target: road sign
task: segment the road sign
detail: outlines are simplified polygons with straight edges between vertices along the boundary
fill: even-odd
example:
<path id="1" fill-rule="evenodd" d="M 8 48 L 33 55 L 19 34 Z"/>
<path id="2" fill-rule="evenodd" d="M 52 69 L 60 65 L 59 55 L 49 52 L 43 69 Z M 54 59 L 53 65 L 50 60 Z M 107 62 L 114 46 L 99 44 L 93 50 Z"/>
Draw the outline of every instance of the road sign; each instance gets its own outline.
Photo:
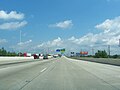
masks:
<path id="1" fill-rule="evenodd" d="M 74 54 L 74 52 L 71 52 L 71 54 Z"/>
<path id="2" fill-rule="evenodd" d="M 56 52 L 60 52 L 62 50 L 58 49 L 57 48 Z"/>
<path id="3" fill-rule="evenodd" d="M 87 55 L 89 53 L 87 52 L 83 52 L 83 51 L 79 53 L 82 55 Z"/>
<path id="4" fill-rule="evenodd" d="M 64 48 L 62 49 L 57 49 L 56 52 L 61 52 L 59 53 L 64 54 L 65 50 Z"/>
<path id="5" fill-rule="evenodd" d="M 65 51 L 65 49 L 61 49 L 61 53 L 64 53 Z"/>

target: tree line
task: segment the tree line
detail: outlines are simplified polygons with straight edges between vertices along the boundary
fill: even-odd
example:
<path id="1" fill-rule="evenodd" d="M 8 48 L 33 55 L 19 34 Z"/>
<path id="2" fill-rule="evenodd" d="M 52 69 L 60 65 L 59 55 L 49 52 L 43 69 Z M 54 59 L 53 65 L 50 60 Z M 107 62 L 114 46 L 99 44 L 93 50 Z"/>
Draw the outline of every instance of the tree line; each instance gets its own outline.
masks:
<path id="1" fill-rule="evenodd" d="M 120 55 L 114 54 L 116 55 L 111 55 L 109 56 L 105 50 L 101 51 L 103 50 L 99 50 L 95 53 L 94 58 L 120 58 Z"/>
<path id="2" fill-rule="evenodd" d="M 3 46 L 0 50 L 0 56 L 18 56 L 18 53 L 14 52 L 11 52 L 4 49 L 4 48 Z"/>
<path id="3" fill-rule="evenodd" d="M 76 53 L 76 56 L 75 56 L 74 52 L 73 55 L 72 53 L 70 57 L 88 57 L 99 58 L 120 58 L 120 55 L 114 54 L 116 55 L 108 55 L 106 51 L 104 50 L 99 50 L 93 55 L 79 55 L 81 54 L 77 55 Z"/>

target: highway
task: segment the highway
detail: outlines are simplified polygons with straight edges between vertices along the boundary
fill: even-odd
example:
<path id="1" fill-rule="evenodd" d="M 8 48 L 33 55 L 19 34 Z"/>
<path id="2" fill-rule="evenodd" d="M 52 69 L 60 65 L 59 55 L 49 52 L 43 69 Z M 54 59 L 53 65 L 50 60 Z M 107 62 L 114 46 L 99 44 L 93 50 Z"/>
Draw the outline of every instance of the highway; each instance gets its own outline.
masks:
<path id="1" fill-rule="evenodd" d="M 120 67 L 111 65 L 97 63 L 85 61 L 70 59 L 63 56 L 64 57 L 59 58 L 44 60 L 35 62 L 31 62 L 16 64 L 12 64 L 5 67 L 1 66 L 0 67 L 0 90 L 120 90 Z"/>

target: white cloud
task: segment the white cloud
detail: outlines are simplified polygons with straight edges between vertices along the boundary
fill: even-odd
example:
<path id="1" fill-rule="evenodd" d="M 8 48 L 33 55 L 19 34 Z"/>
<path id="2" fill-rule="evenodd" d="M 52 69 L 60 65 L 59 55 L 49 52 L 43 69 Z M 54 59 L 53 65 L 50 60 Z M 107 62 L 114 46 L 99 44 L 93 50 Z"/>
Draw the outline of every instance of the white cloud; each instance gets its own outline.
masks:
<path id="1" fill-rule="evenodd" d="M 44 47 L 45 43 L 44 43 L 37 45 L 37 49 L 38 48 Z"/>
<path id="2" fill-rule="evenodd" d="M 8 47 L 11 48 L 13 50 L 20 52 L 32 52 L 33 50 L 32 44 L 32 40 L 28 40 L 28 41 L 18 43 L 15 45 Z"/>
<path id="3" fill-rule="evenodd" d="M 72 27 L 73 25 L 72 20 L 64 20 L 66 21 L 55 23 L 57 24 L 52 24 L 48 26 L 50 27 L 54 27 L 63 29 L 67 29 Z"/>
<path id="4" fill-rule="evenodd" d="M 63 41 L 59 36 L 58 38 L 51 41 L 45 42 L 39 45 L 37 45 L 38 48 L 47 47 L 52 47 L 61 46 L 62 45 Z"/>
<path id="5" fill-rule="evenodd" d="M 95 26 L 97 29 L 103 30 L 103 32 L 99 34 L 99 38 L 100 36 L 102 41 L 103 40 L 108 44 L 114 45 L 118 44 L 118 40 L 120 39 L 120 16 L 118 17 L 117 17 L 113 19 L 108 19 L 106 20 L 102 23 Z"/>
<path id="6" fill-rule="evenodd" d="M 2 19 L 6 21 L 2 21 L 0 24 L 0 29 L 5 30 L 15 29 L 25 26 L 27 23 L 27 21 L 21 21 L 21 22 L 17 20 L 23 20 L 24 18 L 24 14 L 23 13 L 19 13 L 15 11 L 8 12 L 3 10 L 1 10 L 0 13 L 0 19 Z M 9 21 L 10 22 L 7 21 L 8 19 Z M 14 21 L 14 22 L 13 23 L 13 21 Z"/>
<path id="7" fill-rule="evenodd" d="M 117 17 L 112 19 L 107 19 L 103 22 L 102 23 L 95 26 L 96 29 L 100 29 L 102 32 L 96 34 L 90 33 L 87 34 L 82 37 L 77 38 L 74 36 L 72 36 L 72 37 L 68 39 L 67 45 L 72 45 L 72 47 L 76 47 L 76 49 L 83 48 L 81 49 L 85 48 L 83 49 L 89 48 L 86 50 L 91 50 L 89 49 L 93 47 L 96 48 L 96 52 L 98 50 L 102 50 L 100 49 L 104 50 L 104 48 L 107 52 L 107 46 L 110 45 L 111 45 L 111 53 L 115 53 L 114 54 L 119 52 L 118 49 L 120 47 L 118 47 L 120 36 L 120 17 Z M 65 42 L 62 43 L 65 45 Z"/>
<path id="8" fill-rule="evenodd" d="M 114 33 L 120 33 L 120 16 L 118 17 L 117 17 L 113 19 L 110 20 L 110 19 L 105 20 L 104 22 L 95 26 L 96 28 L 104 31 L 104 33 L 110 33 L 108 34 L 112 33 L 116 34 Z"/>
<path id="9" fill-rule="evenodd" d="M 70 38 L 68 40 L 75 44 L 82 45 L 87 45 L 94 44 L 97 40 L 96 35 L 92 34 L 93 33 L 88 33 L 88 34 L 82 37 L 78 38 L 76 38 L 73 36 Z"/>
<path id="10" fill-rule="evenodd" d="M 92 52 L 92 48 L 94 48 L 95 52 L 98 50 L 106 50 L 106 51 L 108 50 L 107 46 L 110 45 L 111 45 L 111 53 L 115 53 L 114 54 L 118 53 L 118 47 L 120 36 L 120 17 L 118 17 L 111 19 L 107 19 L 100 24 L 96 25 L 95 27 L 96 29 L 100 29 L 101 31 L 100 33 L 92 34 L 94 33 L 89 33 L 81 37 L 75 38 L 77 37 L 73 36 L 67 39 L 62 39 L 59 37 L 53 40 L 42 43 L 35 46 L 34 50 L 39 50 L 50 47 L 51 48 L 53 49 L 58 48 L 66 48 L 66 50 L 74 51 L 79 52 L 80 52 L 81 48 L 83 51 L 87 51 Z"/>
<path id="11" fill-rule="evenodd" d="M 3 44 L 7 42 L 7 40 L 5 39 L 0 39 L 0 44 Z"/>
<path id="12" fill-rule="evenodd" d="M 59 36 L 57 39 L 55 39 L 51 42 L 48 43 L 52 46 L 60 46 L 62 43 L 63 42 Z"/>
<path id="13" fill-rule="evenodd" d="M 32 41 L 33 40 L 27 40 L 29 41 L 23 42 L 18 43 L 19 46 L 22 46 L 30 44 Z"/>
<path id="14" fill-rule="evenodd" d="M 120 34 L 119 36 L 113 37 L 105 43 L 108 45 L 118 45 L 119 44 Z"/>
<path id="15" fill-rule="evenodd" d="M 0 25 L 0 29 L 7 30 L 13 29 L 17 29 L 26 25 L 28 23 L 25 21 L 21 21 L 23 22 L 14 22 L 4 23 Z"/>
<path id="16" fill-rule="evenodd" d="M 8 13 L 5 11 L 1 10 L 0 13 L 0 19 L 8 20 L 11 19 L 22 20 L 24 18 L 24 14 L 22 13 L 17 13 L 16 11 L 12 11 Z"/>

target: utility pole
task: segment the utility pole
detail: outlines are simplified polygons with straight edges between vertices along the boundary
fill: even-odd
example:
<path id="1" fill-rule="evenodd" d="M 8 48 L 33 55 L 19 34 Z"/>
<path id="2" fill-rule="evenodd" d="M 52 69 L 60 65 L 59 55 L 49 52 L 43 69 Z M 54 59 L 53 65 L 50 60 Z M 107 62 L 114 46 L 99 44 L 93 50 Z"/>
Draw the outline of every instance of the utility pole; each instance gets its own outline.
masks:
<path id="1" fill-rule="evenodd" d="M 83 56 L 82 53 L 82 48 L 81 51 L 81 58 Z"/>
<path id="2" fill-rule="evenodd" d="M 20 31 L 20 44 L 21 42 L 21 29 Z"/>
<path id="3" fill-rule="evenodd" d="M 47 54 L 49 54 L 49 46 L 48 49 Z"/>
<path id="4" fill-rule="evenodd" d="M 92 48 L 92 56 L 94 56 L 94 48 Z"/>
<path id="5" fill-rule="evenodd" d="M 120 38 L 119 40 L 119 48 L 120 46 Z"/>
<path id="6" fill-rule="evenodd" d="M 110 45 L 108 45 L 108 59 L 110 56 Z"/>
<path id="7" fill-rule="evenodd" d="M 21 53 L 21 29 L 20 31 L 20 40 L 19 44 L 20 42 L 19 51 L 19 57 Z"/>

